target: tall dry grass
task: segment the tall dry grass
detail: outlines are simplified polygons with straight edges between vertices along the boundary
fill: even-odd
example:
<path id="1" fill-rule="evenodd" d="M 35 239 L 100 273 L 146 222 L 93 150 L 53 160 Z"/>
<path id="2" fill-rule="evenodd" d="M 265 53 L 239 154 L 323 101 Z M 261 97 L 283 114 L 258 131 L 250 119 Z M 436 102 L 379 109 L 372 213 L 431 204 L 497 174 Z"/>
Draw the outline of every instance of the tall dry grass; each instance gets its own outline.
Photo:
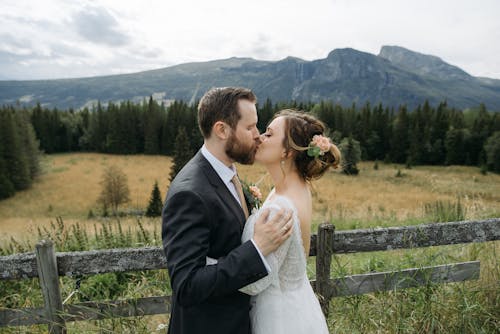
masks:
<path id="1" fill-rule="evenodd" d="M 500 215 L 500 175 L 490 173 L 486 175 L 481 174 L 479 168 L 460 166 L 441 167 L 431 166 L 420 166 L 407 169 L 400 165 L 379 163 L 377 171 L 373 167 L 373 162 L 363 162 L 359 164 L 360 172 L 359 176 L 347 176 L 338 171 L 330 171 L 321 179 L 313 182 L 313 186 L 315 199 L 314 204 L 314 221 L 360 221 L 359 227 L 368 227 L 373 223 L 399 224 L 405 220 L 412 220 L 417 218 L 425 220 L 425 205 L 439 201 L 444 202 L 456 202 L 458 197 L 466 211 L 465 219 L 476 219 Z M 259 166 L 240 166 L 242 177 L 252 181 L 259 180 L 263 177 L 262 186 L 265 194 L 271 188 L 270 179 L 266 175 L 265 170 Z M 402 177 L 396 177 L 398 169 L 402 171 Z"/>
<path id="2" fill-rule="evenodd" d="M 33 230 L 40 226 L 47 226 L 58 217 L 62 217 L 67 224 L 81 222 L 90 229 L 96 221 L 86 219 L 90 210 L 97 215 L 101 213 L 100 208 L 96 201 L 101 191 L 100 182 L 104 170 L 107 166 L 115 165 L 122 169 L 127 176 L 131 202 L 120 209 L 146 209 L 155 180 L 157 180 L 163 196 L 169 183 L 168 179 L 171 163 L 171 157 L 139 155 L 130 156 L 126 155 L 110 155 L 91 153 L 73 153 L 69 154 L 46 155 L 42 162 L 42 174 L 30 189 L 18 193 L 13 197 L 0 202 L 0 227 L 4 232 L 0 238 L 0 243 L 11 236 L 18 238 L 32 235 Z"/>
<path id="3" fill-rule="evenodd" d="M 459 198 L 465 209 L 465 219 L 471 219 L 500 216 L 500 175 L 490 173 L 482 176 L 478 168 L 458 166 L 442 167 L 423 166 L 405 170 L 402 166 L 378 163 L 379 167 L 376 171 L 371 161 L 359 164 L 360 174 L 356 177 L 344 175 L 337 171 L 328 172 L 323 178 L 313 183 L 314 193 L 314 222 L 332 221 L 341 229 L 399 225 L 416 221 L 425 221 L 425 205 L 437 202 L 454 202 Z M 0 202 L 0 227 L 4 233 L 0 237 L 0 243 L 13 236 L 19 238 L 32 235 L 32 231 L 39 226 L 46 226 L 60 216 L 68 225 L 79 221 L 86 227 L 91 227 L 96 221 L 87 219 L 89 211 L 99 215 L 101 210 L 96 202 L 100 192 L 100 182 L 103 171 L 107 166 L 115 165 L 121 168 L 128 177 L 131 202 L 121 207 L 122 210 L 144 210 L 147 206 L 153 185 L 157 179 L 163 197 L 169 185 L 168 177 L 171 165 L 171 157 L 138 155 L 110 155 L 91 153 L 46 155 L 43 160 L 43 173 L 31 189 L 18 193 L 13 197 Z M 271 188 L 271 181 L 262 165 L 238 166 L 240 176 L 248 182 L 261 181 L 259 185 L 265 196 Z M 124 219 L 124 224 L 135 223 L 134 219 Z M 398 168 L 402 170 L 403 177 L 396 177 Z"/>

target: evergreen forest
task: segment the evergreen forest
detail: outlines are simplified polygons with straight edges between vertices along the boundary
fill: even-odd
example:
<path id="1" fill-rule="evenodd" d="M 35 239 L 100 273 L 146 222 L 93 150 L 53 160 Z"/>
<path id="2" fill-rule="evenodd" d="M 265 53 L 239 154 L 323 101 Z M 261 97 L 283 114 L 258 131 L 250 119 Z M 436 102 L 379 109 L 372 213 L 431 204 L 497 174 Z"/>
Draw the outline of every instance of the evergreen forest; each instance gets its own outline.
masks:
<path id="1" fill-rule="evenodd" d="M 71 110 L 46 109 L 39 104 L 30 108 L 19 106 L 0 106 L 0 199 L 10 197 L 17 191 L 28 188 L 40 171 L 39 160 L 41 153 L 84 152 L 94 152 L 116 154 L 174 155 L 179 152 L 193 154 L 201 147 L 203 140 L 197 125 L 197 103 L 190 105 L 183 101 L 176 101 L 168 106 L 159 103 L 151 97 L 139 104 L 128 101 L 118 103 L 98 104 L 91 109 Z M 325 101 L 319 103 L 289 102 L 274 103 L 269 99 L 258 104 L 258 129 L 263 132 L 276 111 L 287 108 L 309 112 L 315 115 L 327 125 L 330 137 L 336 144 L 347 138 L 352 138 L 360 143 L 361 159 L 405 164 L 409 166 L 418 165 L 468 165 L 480 167 L 482 171 L 500 172 L 500 114 L 488 111 L 483 103 L 474 109 L 460 110 L 448 107 L 445 101 L 434 107 L 426 101 L 412 110 L 403 105 L 396 109 L 367 103 L 360 106 L 354 104 L 348 107 Z M 180 137 L 190 139 L 179 141 Z M 187 147 L 175 147 L 181 144 Z"/>

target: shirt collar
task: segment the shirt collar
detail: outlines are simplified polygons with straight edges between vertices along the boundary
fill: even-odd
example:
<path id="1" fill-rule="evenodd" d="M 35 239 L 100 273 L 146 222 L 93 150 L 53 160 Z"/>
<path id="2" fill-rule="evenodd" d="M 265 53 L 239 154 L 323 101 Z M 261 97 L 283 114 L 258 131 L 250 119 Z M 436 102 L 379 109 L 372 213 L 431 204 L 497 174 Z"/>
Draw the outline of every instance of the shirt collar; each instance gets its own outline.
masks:
<path id="1" fill-rule="evenodd" d="M 236 173 L 236 169 L 234 165 L 231 165 L 231 167 L 226 166 L 225 164 L 218 159 L 207 149 L 204 144 L 201 149 L 202 154 L 208 161 L 222 180 L 226 184 L 228 184 Z"/>

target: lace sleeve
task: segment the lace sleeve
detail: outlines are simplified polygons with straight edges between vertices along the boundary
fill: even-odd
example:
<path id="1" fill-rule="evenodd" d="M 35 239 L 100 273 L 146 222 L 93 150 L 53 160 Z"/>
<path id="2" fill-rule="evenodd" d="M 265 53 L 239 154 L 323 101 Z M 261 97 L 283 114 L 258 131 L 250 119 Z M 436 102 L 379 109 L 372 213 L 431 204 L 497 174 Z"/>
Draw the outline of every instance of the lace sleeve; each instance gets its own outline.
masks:
<path id="1" fill-rule="evenodd" d="M 275 251 L 265 257 L 272 271 L 265 277 L 242 288 L 239 291 L 249 295 L 256 295 L 264 290 L 274 282 L 279 282 L 279 271 L 286 257 L 291 242 L 292 236 L 291 236 Z M 294 226 L 294 229 L 299 228 L 297 225 L 297 221 L 295 212 L 288 202 L 275 200 L 272 204 L 267 206 L 270 210 L 269 220 L 283 207 L 292 209 L 294 213 L 292 217 Z"/>

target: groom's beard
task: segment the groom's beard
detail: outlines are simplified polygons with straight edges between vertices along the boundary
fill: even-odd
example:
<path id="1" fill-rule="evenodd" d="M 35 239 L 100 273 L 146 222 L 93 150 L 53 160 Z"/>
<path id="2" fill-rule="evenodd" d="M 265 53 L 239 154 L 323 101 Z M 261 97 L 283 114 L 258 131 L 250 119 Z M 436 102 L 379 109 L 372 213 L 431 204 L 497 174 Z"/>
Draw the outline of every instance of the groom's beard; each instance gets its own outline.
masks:
<path id="1" fill-rule="evenodd" d="M 254 163 L 257 146 L 257 142 L 255 140 L 251 146 L 247 146 L 238 140 L 233 132 L 226 143 L 225 152 L 229 158 L 241 164 L 249 165 Z"/>

